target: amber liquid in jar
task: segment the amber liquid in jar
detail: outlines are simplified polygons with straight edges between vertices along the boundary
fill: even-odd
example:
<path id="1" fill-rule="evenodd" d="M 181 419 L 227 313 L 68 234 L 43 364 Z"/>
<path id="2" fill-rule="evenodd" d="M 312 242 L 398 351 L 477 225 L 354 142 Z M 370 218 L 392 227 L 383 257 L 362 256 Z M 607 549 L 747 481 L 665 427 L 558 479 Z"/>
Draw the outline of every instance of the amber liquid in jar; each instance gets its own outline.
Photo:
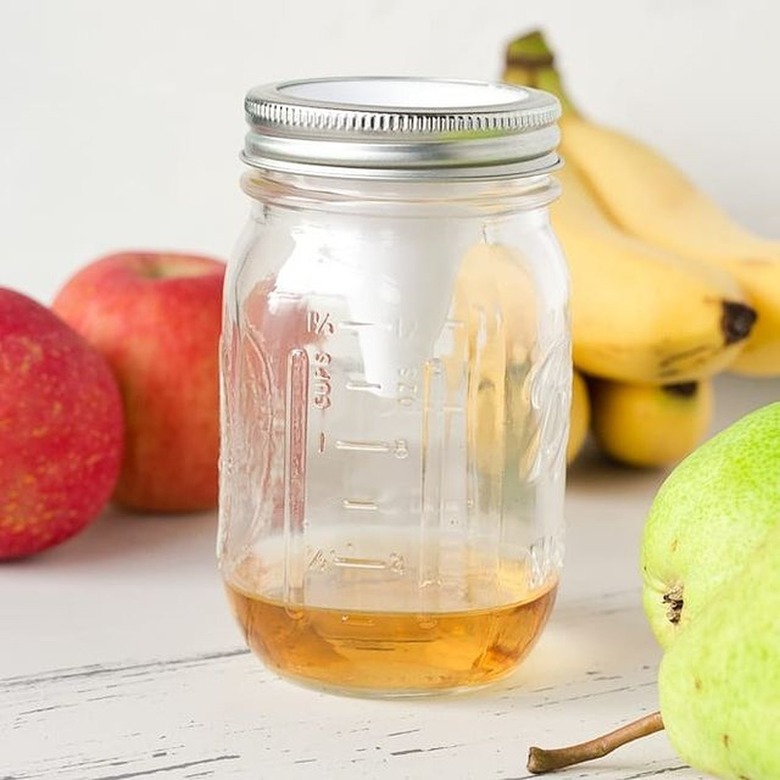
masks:
<path id="1" fill-rule="evenodd" d="M 384 696 L 449 691 L 486 685 L 510 673 L 530 650 L 546 622 L 556 597 L 557 579 L 529 590 L 524 565 L 504 561 L 497 570 L 488 568 L 484 559 L 472 555 L 457 587 L 448 588 L 435 581 L 424 588 L 424 595 L 406 579 L 375 571 L 338 571 L 336 577 L 319 589 L 314 585 L 312 599 L 327 601 L 328 591 L 337 592 L 341 608 L 308 604 L 294 606 L 281 602 L 283 563 L 270 564 L 253 557 L 244 558 L 224 580 L 235 616 L 252 651 L 278 674 L 325 689 Z M 488 588 L 495 592 L 496 582 L 503 599 L 500 606 L 468 606 L 484 600 Z M 394 605 L 391 612 L 379 608 L 382 602 Z"/>

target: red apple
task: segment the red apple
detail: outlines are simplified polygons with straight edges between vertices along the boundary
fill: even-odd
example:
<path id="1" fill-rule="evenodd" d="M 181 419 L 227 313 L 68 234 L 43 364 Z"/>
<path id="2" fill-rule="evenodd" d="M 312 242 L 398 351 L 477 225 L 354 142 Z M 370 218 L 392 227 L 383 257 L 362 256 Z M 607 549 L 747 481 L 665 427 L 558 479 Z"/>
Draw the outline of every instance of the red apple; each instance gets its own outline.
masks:
<path id="1" fill-rule="evenodd" d="M 0 287 L 0 560 L 37 553 L 74 535 L 97 517 L 109 498 L 116 483 L 121 462 L 123 433 L 122 404 L 118 385 L 105 359 L 51 311 L 20 293 Z"/>
<path id="2" fill-rule="evenodd" d="M 209 509 L 217 504 L 219 431 L 218 346 L 221 324 L 224 263 L 213 258 L 177 253 L 147 252 L 122 252 L 98 259 L 77 272 L 57 294 L 52 308 L 105 356 L 119 381 L 124 400 L 125 420 L 125 453 L 114 501 L 133 509 L 152 512 L 181 512 Z"/>

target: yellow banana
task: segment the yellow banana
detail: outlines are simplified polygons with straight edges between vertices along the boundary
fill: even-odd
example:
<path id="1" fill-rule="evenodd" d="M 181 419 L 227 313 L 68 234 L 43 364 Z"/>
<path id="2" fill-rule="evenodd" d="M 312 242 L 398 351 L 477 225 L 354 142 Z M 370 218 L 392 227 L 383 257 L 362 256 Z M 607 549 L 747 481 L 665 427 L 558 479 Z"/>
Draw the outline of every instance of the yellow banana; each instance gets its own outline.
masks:
<path id="1" fill-rule="evenodd" d="M 730 368 L 751 375 L 780 375 L 780 244 L 761 239 L 742 229 L 663 158 L 646 146 L 620 133 L 603 128 L 572 115 L 562 122 L 562 148 L 567 160 L 581 172 L 605 209 L 616 222 L 632 234 L 665 249 L 725 269 L 735 277 L 750 300 L 758 315 L 751 337 Z"/>
<path id="2" fill-rule="evenodd" d="M 445 360 L 446 371 L 454 383 L 460 381 L 462 355 L 467 354 L 470 367 L 467 402 L 468 423 L 468 448 L 482 475 L 499 475 L 506 466 L 514 468 L 522 480 L 526 480 L 537 459 L 541 435 L 539 411 L 532 402 L 531 379 L 533 374 L 532 353 L 537 343 L 539 310 L 538 289 L 522 253 L 505 245 L 481 243 L 471 248 L 464 258 L 455 283 L 453 316 L 466 326 L 456 330 L 453 354 L 455 360 Z M 571 462 L 583 446 L 589 427 L 589 404 L 585 382 L 579 373 L 574 372 L 566 456 L 567 462 Z"/>
<path id="3" fill-rule="evenodd" d="M 469 249 L 462 261 L 456 280 L 453 305 L 455 318 L 464 323 L 466 327 L 456 332 L 456 354 L 460 355 L 466 345 L 473 360 L 479 354 L 480 366 L 487 366 L 487 372 L 501 378 L 509 366 L 525 364 L 537 336 L 537 290 L 527 264 L 519 250 L 498 243 L 478 243 Z"/>
<path id="4" fill-rule="evenodd" d="M 553 225 L 567 257 L 571 279 L 571 309 L 574 363 L 587 373 L 618 381 L 655 384 L 679 383 L 711 375 L 731 364 L 755 318 L 733 277 L 718 269 L 705 267 L 646 244 L 616 228 L 601 211 L 578 174 L 566 166 L 559 172 L 564 194 L 552 208 Z"/>
<path id="5" fill-rule="evenodd" d="M 553 62 L 553 55 L 540 33 L 536 32 L 512 41 L 507 54 L 505 81 L 546 88 L 558 95 L 564 107 L 561 150 L 568 163 L 577 168 L 611 219 L 627 232 L 666 250 L 725 270 L 735 277 L 757 313 L 757 321 L 746 344 L 729 369 L 756 376 L 780 375 L 780 242 L 757 237 L 734 222 L 710 199 L 702 193 L 674 166 L 646 145 L 624 134 L 605 128 L 582 117 L 569 100 Z"/>
<path id="6" fill-rule="evenodd" d="M 465 325 L 454 332 L 453 360 L 444 360 L 452 390 L 462 381 L 462 362 L 465 355 L 470 366 L 467 391 L 468 445 L 470 454 L 483 474 L 500 475 L 508 461 L 530 451 L 535 453 L 538 430 L 536 412 L 532 406 L 526 379 L 531 368 L 530 353 L 537 336 L 537 308 L 534 283 L 520 254 L 512 248 L 499 244 L 480 243 L 473 246 L 463 259 L 455 284 L 453 307 L 454 318 Z"/>
<path id="7" fill-rule="evenodd" d="M 572 378 L 572 396 L 569 433 L 566 455 L 566 460 L 568 464 L 572 463 L 583 448 L 590 426 L 590 402 L 586 383 L 581 373 L 575 369 Z"/>
<path id="8" fill-rule="evenodd" d="M 616 461 L 639 467 L 659 467 L 676 463 L 692 451 L 706 436 L 712 418 L 713 392 L 710 380 L 667 386 L 636 385 L 617 383 L 594 379 L 589 382 L 592 410 L 592 427 L 595 440 L 604 452 Z"/>

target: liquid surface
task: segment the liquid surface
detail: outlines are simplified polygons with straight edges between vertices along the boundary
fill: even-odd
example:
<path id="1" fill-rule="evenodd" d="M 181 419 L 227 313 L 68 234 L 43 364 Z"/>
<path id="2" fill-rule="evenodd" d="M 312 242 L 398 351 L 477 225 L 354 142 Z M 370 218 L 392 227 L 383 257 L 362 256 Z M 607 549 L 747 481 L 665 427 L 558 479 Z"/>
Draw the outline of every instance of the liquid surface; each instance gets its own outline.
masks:
<path id="1" fill-rule="evenodd" d="M 321 573 L 319 588 L 316 575 L 307 585 L 305 603 L 290 607 L 282 601 L 284 570 L 281 562 L 271 565 L 254 557 L 246 557 L 226 577 L 225 584 L 234 613 L 250 647 L 275 672 L 321 688 L 368 695 L 410 695 L 462 689 L 487 684 L 511 672 L 530 649 L 544 627 L 556 597 L 557 581 L 553 580 L 531 590 L 524 567 L 514 561 L 490 567 L 484 557 L 466 554 L 467 568 L 448 578 L 435 578 L 418 588 L 419 579 L 388 571 L 355 568 Z M 320 606 L 330 600 L 341 607 Z M 383 604 L 391 606 L 391 611 L 378 608 Z M 489 606 L 491 593 L 496 606 Z"/>

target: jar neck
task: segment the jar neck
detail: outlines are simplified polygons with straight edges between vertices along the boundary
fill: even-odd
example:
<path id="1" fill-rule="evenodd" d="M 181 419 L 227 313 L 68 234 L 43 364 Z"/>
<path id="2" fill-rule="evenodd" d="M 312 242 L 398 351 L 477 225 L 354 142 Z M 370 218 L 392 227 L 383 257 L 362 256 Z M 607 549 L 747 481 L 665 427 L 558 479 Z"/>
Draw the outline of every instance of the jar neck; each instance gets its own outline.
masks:
<path id="1" fill-rule="evenodd" d="M 517 211 L 544 208 L 558 197 L 561 188 L 550 172 L 526 177 L 463 180 L 429 179 L 381 180 L 284 173 L 262 169 L 251 169 L 242 174 L 241 183 L 243 191 L 252 198 L 264 204 L 295 208 L 310 208 L 335 210 L 360 204 L 368 208 L 391 204 L 434 204 L 455 209 L 498 211 Z"/>

